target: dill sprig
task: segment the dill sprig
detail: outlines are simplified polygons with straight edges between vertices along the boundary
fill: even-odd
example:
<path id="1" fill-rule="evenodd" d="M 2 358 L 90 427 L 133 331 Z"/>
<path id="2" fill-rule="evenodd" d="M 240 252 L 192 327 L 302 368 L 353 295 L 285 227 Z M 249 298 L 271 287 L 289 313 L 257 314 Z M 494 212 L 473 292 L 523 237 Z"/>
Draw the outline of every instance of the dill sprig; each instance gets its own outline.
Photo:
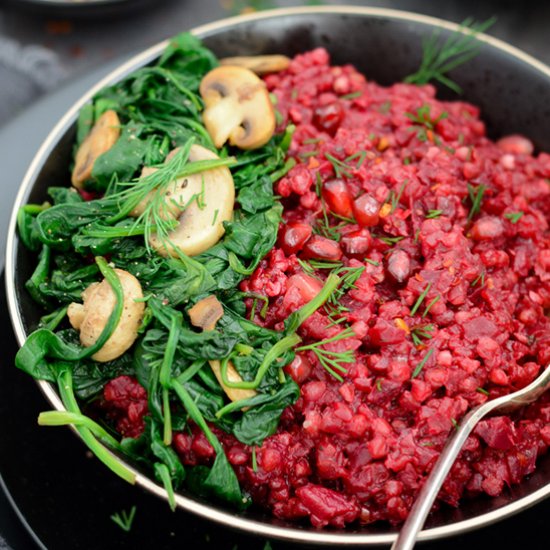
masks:
<path id="1" fill-rule="evenodd" d="M 312 259 L 308 261 L 312 269 L 327 269 L 332 270 L 337 269 L 341 269 L 343 265 L 341 261 L 323 261 Z"/>
<path id="2" fill-rule="evenodd" d="M 342 374 L 347 374 L 347 369 L 343 365 L 355 362 L 354 350 L 346 350 L 342 352 L 338 352 L 326 349 L 323 346 L 354 336 L 353 328 L 349 327 L 332 337 L 316 342 L 296 348 L 296 351 L 310 351 L 314 353 L 321 366 L 338 381 L 343 382 Z"/>
<path id="3" fill-rule="evenodd" d="M 441 298 L 441 295 L 438 294 L 428 303 L 422 315 L 422 318 L 426 317 L 429 312 L 434 304 L 438 302 Z"/>
<path id="4" fill-rule="evenodd" d="M 340 283 L 328 299 L 325 306 L 329 312 L 329 316 L 340 315 L 349 310 L 339 302 L 346 292 L 355 287 L 355 284 L 366 268 L 363 265 L 358 267 L 341 267 L 331 272 L 340 277 Z"/>
<path id="5" fill-rule="evenodd" d="M 343 176 L 347 178 L 351 178 L 353 174 L 349 171 L 353 169 L 357 170 L 361 167 L 366 157 L 366 151 L 360 151 L 350 155 L 343 160 L 338 159 L 329 153 L 325 153 L 325 158 L 330 162 L 337 177 L 340 178 Z M 354 166 L 351 165 L 352 161 L 356 161 Z"/>
<path id="6" fill-rule="evenodd" d="M 442 210 L 432 209 L 430 210 L 429 210 L 425 217 L 425 219 L 435 219 L 439 218 L 442 214 L 443 212 Z"/>
<path id="7" fill-rule="evenodd" d="M 137 508 L 134 504 L 131 508 L 129 512 L 123 510 L 110 516 L 110 519 L 122 529 L 126 532 L 130 531 L 133 523 Z"/>
<path id="8" fill-rule="evenodd" d="M 524 214 L 524 212 L 523 211 L 519 211 L 517 212 L 513 212 L 504 214 L 504 217 L 508 219 L 512 224 L 516 224 L 521 218 Z"/>
<path id="9" fill-rule="evenodd" d="M 327 208 L 323 197 L 320 191 L 317 194 L 321 200 L 322 217 L 316 220 L 317 223 L 314 225 L 313 230 L 315 233 L 332 240 L 338 242 L 341 238 L 340 230 L 348 223 L 344 221 L 336 225 L 331 225 Z"/>
<path id="10" fill-rule="evenodd" d="M 404 81 L 420 85 L 435 81 L 440 83 L 459 94 L 463 92 L 461 87 L 447 76 L 450 71 L 474 58 L 479 53 L 480 44 L 476 39 L 477 35 L 485 31 L 493 25 L 496 19 L 493 17 L 484 22 L 476 23 L 471 17 L 464 20 L 458 29 L 442 43 L 440 39 L 440 31 L 436 30 L 430 36 L 423 39 L 422 45 L 423 55 L 420 67 L 416 72 L 406 77 Z"/>
<path id="11" fill-rule="evenodd" d="M 391 207 L 390 214 L 395 211 L 399 204 L 405 188 L 409 180 L 408 178 L 403 181 L 397 193 L 397 194 L 391 189 L 388 199 L 384 202 L 391 202 Z"/>
<path id="12" fill-rule="evenodd" d="M 430 324 L 427 325 L 419 326 L 412 328 L 410 333 L 413 342 L 415 346 L 419 346 L 424 344 L 424 340 L 428 340 L 433 337 L 434 325 Z"/>
<path id="13" fill-rule="evenodd" d="M 430 135 L 432 136 L 432 140 L 438 145 L 441 143 L 441 139 L 435 134 L 437 124 L 442 120 L 448 117 L 448 113 L 445 111 L 435 118 L 432 117 L 430 112 L 431 108 L 429 104 L 424 104 L 416 110 L 416 113 L 405 113 L 405 116 L 411 120 L 414 124 L 409 129 L 417 132 L 417 138 L 423 142 L 430 140 Z"/>
<path id="14" fill-rule="evenodd" d="M 417 300 L 413 306 L 410 312 L 410 315 L 413 316 L 417 311 L 422 303 L 426 297 L 431 287 L 431 282 L 429 282 L 424 290 L 419 296 Z"/>
<path id="15" fill-rule="evenodd" d="M 471 202 L 471 207 L 467 219 L 468 222 L 471 222 L 474 217 L 480 212 L 483 196 L 486 190 L 487 189 L 485 185 L 481 184 L 475 187 L 469 183 L 467 184 L 468 194 L 469 198 Z"/>
<path id="16" fill-rule="evenodd" d="M 196 193 L 184 204 L 167 198 L 167 192 L 176 180 L 217 168 L 235 164 L 234 157 L 189 162 L 189 155 L 194 139 L 189 139 L 176 153 L 169 161 L 152 167 L 155 171 L 130 182 L 117 183 L 122 190 L 108 196 L 109 200 L 115 201 L 119 208 L 119 213 L 107 220 L 108 224 L 113 224 L 127 217 L 142 201 L 147 201 L 142 214 L 136 218 L 134 226 L 143 232 L 146 245 L 149 249 L 152 236 L 156 236 L 161 243 L 167 244 L 169 233 L 176 227 L 178 223 L 173 214 L 174 210 L 183 211 L 195 200 L 200 208 L 204 208 L 204 180 L 200 192 Z"/>
<path id="17" fill-rule="evenodd" d="M 405 238 L 404 236 L 388 236 L 372 235 L 372 237 L 376 238 L 389 246 L 392 246 Z"/>
<path id="18" fill-rule="evenodd" d="M 479 285 L 482 289 L 485 285 L 486 270 L 482 270 L 478 276 L 471 282 L 470 286 L 475 287 L 473 286 Z"/>
<path id="19" fill-rule="evenodd" d="M 265 319 L 266 317 L 269 304 L 269 298 L 261 294 L 255 293 L 246 293 L 245 295 L 253 299 L 252 306 L 250 312 L 249 320 L 252 321 L 254 320 L 257 310 L 258 303 L 262 302 L 263 304 L 260 309 L 259 314 L 262 319 Z"/>

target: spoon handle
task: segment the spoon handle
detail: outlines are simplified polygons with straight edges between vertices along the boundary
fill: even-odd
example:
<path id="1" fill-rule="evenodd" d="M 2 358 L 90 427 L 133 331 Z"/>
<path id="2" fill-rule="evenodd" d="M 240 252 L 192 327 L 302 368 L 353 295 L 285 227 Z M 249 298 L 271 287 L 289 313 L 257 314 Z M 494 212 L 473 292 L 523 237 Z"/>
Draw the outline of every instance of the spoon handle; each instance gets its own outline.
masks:
<path id="1" fill-rule="evenodd" d="M 484 416 L 484 411 L 480 411 L 481 407 L 476 407 L 465 416 L 460 426 L 452 437 L 446 443 L 438 460 L 426 480 L 396 540 L 390 550 L 409 550 L 413 548 L 419 531 L 421 530 L 441 487 L 467 438 L 476 425 L 480 418 Z"/>
<path id="2" fill-rule="evenodd" d="M 487 402 L 476 407 L 466 414 L 457 430 L 447 441 L 436 463 L 427 478 L 396 540 L 390 550 L 411 550 L 414 546 L 418 534 L 424 524 L 438 493 L 465 441 L 476 425 L 484 416 L 491 412 L 507 413 L 533 402 L 545 392 L 550 389 L 550 366 L 548 366 L 531 384 L 511 394 L 506 395 Z"/>

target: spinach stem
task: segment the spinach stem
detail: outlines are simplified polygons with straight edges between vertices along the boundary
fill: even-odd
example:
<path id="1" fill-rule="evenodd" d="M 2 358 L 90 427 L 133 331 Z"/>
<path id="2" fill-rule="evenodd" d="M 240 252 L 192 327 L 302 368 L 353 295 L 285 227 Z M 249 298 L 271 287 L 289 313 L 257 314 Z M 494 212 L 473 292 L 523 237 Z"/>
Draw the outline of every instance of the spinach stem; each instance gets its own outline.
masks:
<path id="1" fill-rule="evenodd" d="M 91 431 L 86 427 L 75 425 L 75 429 L 79 432 L 84 442 L 97 458 L 116 474 L 129 483 L 135 484 L 136 479 L 134 473 L 125 466 L 113 455 L 96 439 Z M 65 407 L 70 412 L 81 414 L 81 412 L 76 401 L 73 389 L 72 372 L 68 369 L 64 369 L 60 374 L 58 378 L 58 385 L 61 397 Z"/>
<path id="2" fill-rule="evenodd" d="M 287 332 L 294 333 L 308 317 L 309 317 L 327 301 L 331 295 L 337 288 L 341 280 L 336 274 L 332 273 L 327 278 L 324 285 L 319 293 L 312 300 L 290 315 L 287 320 Z"/>
<path id="3" fill-rule="evenodd" d="M 159 375 L 159 380 L 163 388 L 163 415 L 164 421 L 163 440 L 165 445 L 169 446 L 172 441 L 172 429 L 169 393 L 171 373 L 171 369 L 173 362 L 178 342 L 179 332 L 179 319 L 175 314 L 171 319 L 169 334 Z"/>
<path id="4" fill-rule="evenodd" d="M 87 428 L 95 436 L 101 441 L 113 449 L 121 450 L 119 442 L 115 439 L 101 426 L 90 418 L 80 413 L 67 411 L 49 411 L 45 412 L 41 412 L 38 417 L 38 424 L 41 426 L 54 426 L 73 425 Z"/>
<path id="5" fill-rule="evenodd" d="M 297 334 L 293 333 L 285 337 L 271 347 L 265 356 L 259 368 L 253 381 L 244 381 L 238 382 L 230 381 L 227 376 L 228 365 L 230 356 L 224 358 L 221 362 L 221 374 L 224 385 L 231 388 L 246 389 L 256 389 L 260 384 L 271 364 L 284 353 L 292 348 L 302 340 Z"/>
<path id="6" fill-rule="evenodd" d="M 124 295 L 122 285 L 118 276 L 113 268 L 111 268 L 103 257 L 96 257 L 95 260 L 102 274 L 111 287 L 115 295 L 116 301 L 115 306 L 103 330 L 97 340 L 92 346 L 85 348 L 81 358 L 89 357 L 102 348 L 117 327 L 123 312 L 124 302 Z"/>
<path id="7" fill-rule="evenodd" d="M 172 379 L 170 384 L 180 399 L 183 405 L 190 417 L 199 427 L 204 433 L 208 441 L 219 455 L 225 453 L 221 444 L 215 434 L 211 431 L 198 407 L 184 386 L 176 379 Z"/>

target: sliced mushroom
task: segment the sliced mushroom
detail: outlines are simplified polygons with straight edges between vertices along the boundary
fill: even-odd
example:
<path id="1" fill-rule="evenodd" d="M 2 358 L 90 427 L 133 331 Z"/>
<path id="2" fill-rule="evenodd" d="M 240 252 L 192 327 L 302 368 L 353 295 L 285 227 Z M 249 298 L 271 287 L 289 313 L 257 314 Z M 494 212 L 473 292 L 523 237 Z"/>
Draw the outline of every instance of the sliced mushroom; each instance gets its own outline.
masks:
<path id="1" fill-rule="evenodd" d="M 200 328 L 206 331 L 214 330 L 217 323 L 223 316 L 223 307 L 216 297 L 217 296 L 211 295 L 198 302 L 187 311 L 192 325 Z"/>
<path id="2" fill-rule="evenodd" d="M 150 239 L 150 243 L 161 255 L 178 257 L 178 249 L 189 256 L 200 254 L 215 244 L 224 234 L 223 222 L 231 220 L 234 206 L 235 194 L 233 179 L 228 168 L 221 167 L 178 179 L 168 187 L 165 196 L 167 214 L 178 220 L 179 224 L 173 231 L 168 234 L 167 243 L 154 236 Z M 199 145 L 193 145 L 190 151 L 189 162 L 218 159 L 214 153 Z M 151 198 L 150 194 L 131 212 L 132 216 L 137 217 L 142 214 Z M 144 168 L 143 174 L 154 173 L 154 168 Z"/>
<path id="3" fill-rule="evenodd" d="M 196 303 L 193 307 L 188 310 L 189 317 L 192 325 L 201 328 L 205 331 L 214 330 L 217 322 L 223 315 L 223 306 L 213 294 Z M 210 360 L 209 363 L 218 381 L 231 401 L 237 401 L 255 396 L 258 393 L 252 389 L 244 389 L 232 388 L 225 385 L 222 378 L 220 361 L 216 360 Z M 228 362 L 227 373 L 227 379 L 232 382 L 243 382 L 242 378 L 231 362 Z"/>
<path id="4" fill-rule="evenodd" d="M 242 149 L 253 149 L 261 146 L 268 142 L 275 130 L 276 122 L 274 109 L 266 87 L 262 80 L 250 70 L 242 67 L 234 66 L 221 66 L 207 73 L 201 82 L 200 91 L 206 107 L 203 113 L 203 121 L 207 130 L 218 148 L 222 146 L 226 141 Z"/>
<path id="5" fill-rule="evenodd" d="M 141 286 L 137 279 L 125 270 L 114 269 L 122 285 L 124 297 L 122 314 L 118 324 L 108 340 L 92 357 L 97 362 L 106 362 L 117 358 L 130 348 L 136 339 L 145 308 L 145 303 L 135 300 L 143 297 Z M 110 316 L 116 306 L 116 297 L 108 281 L 104 280 L 100 283 L 93 283 L 86 288 L 82 294 L 83 304 L 75 303 L 70 304 L 67 313 L 71 324 L 75 329 L 80 331 L 80 340 L 83 346 L 90 347 L 96 342 L 106 325 Z"/>
<path id="6" fill-rule="evenodd" d="M 214 374 L 228 397 L 232 401 L 237 401 L 253 397 L 258 393 L 253 389 L 242 389 L 229 387 L 224 384 L 221 373 L 221 363 L 217 360 L 210 360 L 209 363 Z M 231 382 L 240 382 L 244 381 L 231 362 L 229 360 L 227 368 L 227 379 Z"/>
<path id="7" fill-rule="evenodd" d="M 74 187 L 82 189 L 84 185 L 91 177 L 94 164 L 98 157 L 109 150 L 113 146 L 120 136 L 120 121 L 117 114 L 114 110 L 106 110 L 99 118 L 94 125 L 89 133 L 81 144 L 75 156 L 75 163 L 72 174 L 71 180 Z"/>
<path id="8" fill-rule="evenodd" d="M 261 75 L 283 71 L 290 65 L 290 58 L 283 55 L 259 55 L 257 56 L 241 56 L 224 58 L 220 60 L 220 64 L 223 66 L 229 65 L 243 67 L 248 69 L 259 75 Z"/>

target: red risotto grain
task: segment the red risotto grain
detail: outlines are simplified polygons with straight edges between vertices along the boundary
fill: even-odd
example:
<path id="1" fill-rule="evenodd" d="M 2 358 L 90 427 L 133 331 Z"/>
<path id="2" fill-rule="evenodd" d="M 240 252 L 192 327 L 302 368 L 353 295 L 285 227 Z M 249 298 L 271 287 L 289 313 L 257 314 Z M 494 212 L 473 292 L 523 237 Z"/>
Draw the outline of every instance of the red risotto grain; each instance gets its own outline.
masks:
<path id="1" fill-rule="evenodd" d="M 282 117 L 280 128 L 291 122 L 296 128 L 289 153 L 298 163 L 274 186 L 285 207 L 277 246 L 240 288 L 265 295 L 270 301 L 266 317 L 256 313 L 255 322 L 279 330 L 287 316 L 319 293 L 327 269 L 305 272 L 303 260 L 342 262 L 344 266 L 365 268 L 357 282 L 339 299 L 344 324 L 334 324 L 326 309 L 319 310 L 302 325 L 299 333 L 305 343 L 340 334 L 344 325 L 353 327 L 353 336 L 334 342 L 333 351 L 354 350 L 355 358 L 340 382 L 323 369 L 312 352 L 301 352 L 285 370 L 301 387 L 301 398 L 284 412 L 278 431 L 255 450 L 257 469 L 252 467 L 252 449 L 215 428 L 242 485 L 256 503 L 283 519 L 308 518 L 315 527 L 379 521 L 402 522 L 447 438 L 468 408 L 525 386 L 550 362 L 550 232 L 550 154 L 533 155 L 533 144 L 523 136 L 507 136 L 494 143 L 487 136 L 477 108 L 467 103 L 437 101 L 433 87 L 398 84 L 386 88 L 368 81 L 351 66 L 331 67 L 326 50 L 318 49 L 296 57 L 287 71 L 264 78 Z M 536 460 L 550 446 L 550 399 L 548 395 L 512 418 L 498 417 L 483 420 L 466 443 L 439 496 L 439 502 L 457 506 L 461 498 L 482 493 L 495 496 L 534 471 Z M 199 429 L 176 435 L 174 445 L 184 464 L 212 463 L 214 452 Z M 143 420 L 125 395 L 117 400 L 117 418 L 127 434 L 139 433 L 131 418 L 142 427 Z M 124 398 L 129 404 L 127 415 L 119 416 Z M 113 395 L 112 381 L 105 391 Z"/>

